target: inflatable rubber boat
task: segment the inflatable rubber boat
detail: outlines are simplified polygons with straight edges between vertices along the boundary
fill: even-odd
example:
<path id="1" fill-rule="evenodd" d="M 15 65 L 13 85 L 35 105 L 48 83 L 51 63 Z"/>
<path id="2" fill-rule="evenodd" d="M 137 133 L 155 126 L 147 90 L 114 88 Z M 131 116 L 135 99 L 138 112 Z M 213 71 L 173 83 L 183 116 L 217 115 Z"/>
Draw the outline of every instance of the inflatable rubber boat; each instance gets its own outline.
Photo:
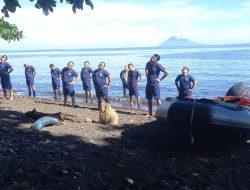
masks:
<path id="1" fill-rule="evenodd" d="M 175 129 L 190 133 L 195 136 L 209 136 L 216 133 L 222 135 L 226 134 L 237 135 L 246 135 L 250 133 L 250 107 L 224 102 L 218 102 L 213 100 L 207 99 L 180 100 L 179 100 L 170 99 L 160 105 L 156 111 L 156 117 L 161 125 L 170 126 L 174 127 Z"/>

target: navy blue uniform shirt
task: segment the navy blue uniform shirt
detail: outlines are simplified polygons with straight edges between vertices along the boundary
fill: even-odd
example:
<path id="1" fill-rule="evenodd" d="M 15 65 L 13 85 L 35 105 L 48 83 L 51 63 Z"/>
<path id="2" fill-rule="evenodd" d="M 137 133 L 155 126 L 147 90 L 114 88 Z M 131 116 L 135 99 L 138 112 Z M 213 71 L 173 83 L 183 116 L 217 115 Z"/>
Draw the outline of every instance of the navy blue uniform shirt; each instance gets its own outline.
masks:
<path id="1" fill-rule="evenodd" d="M 194 84 L 195 79 L 190 75 L 189 74 L 185 76 L 186 75 L 181 74 L 179 75 L 178 75 L 175 81 L 175 82 L 179 81 L 180 83 L 180 89 L 181 91 L 185 91 L 189 89 L 191 89 L 191 82 L 193 82 Z"/>
<path id="2" fill-rule="evenodd" d="M 61 70 L 58 68 L 54 68 L 56 69 L 51 69 L 51 75 L 52 81 L 57 81 L 58 79 L 59 77 L 60 79 Z"/>
<path id="3" fill-rule="evenodd" d="M 32 66 L 29 66 L 25 67 L 25 76 L 26 78 L 30 78 L 34 77 L 35 68 Z"/>
<path id="4" fill-rule="evenodd" d="M 128 82 L 129 86 L 136 84 L 138 80 L 138 78 L 142 76 L 140 72 L 139 71 L 135 69 L 134 71 L 129 71 L 128 74 Z"/>
<path id="5" fill-rule="evenodd" d="M 159 78 L 159 75 L 161 71 L 164 72 L 165 70 L 165 69 L 161 64 L 157 63 L 153 64 L 155 63 L 148 62 L 146 65 L 146 68 L 144 69 L 148 70 L 147 81 L 150 85 L 158 84 L 159 83 L 155 81 L 155 78 Z"/>
<path id="6" fill-rule="evenodd" d="M 83 82 L 87 82 L 90 78 L 91 74 L 93 74 L 93 72 L 92 68 L 88 67 L 83 67 L 81 71 L 81 79 Z"/>
<path id="7" fill-rule="evenodd" d="M 64 85 L 70 85 L 69 83 L 73 81 L 74 79 L 78 77 L 78 75 L 76 71 L 72 69 L 69 70 L 66 66 L 64 69 L 63 67 L 62 74 L 62 81 Z"/>
<path id="8" fill-rule="evenodd" d="M 93 76 L 93 81 L 96 87 L 100 89 L 103 88 L 103 87 L 106 83 L 106 78 L 110 76 L 109 72 L 103 69 L 98 69 L 94 71 Z"/>

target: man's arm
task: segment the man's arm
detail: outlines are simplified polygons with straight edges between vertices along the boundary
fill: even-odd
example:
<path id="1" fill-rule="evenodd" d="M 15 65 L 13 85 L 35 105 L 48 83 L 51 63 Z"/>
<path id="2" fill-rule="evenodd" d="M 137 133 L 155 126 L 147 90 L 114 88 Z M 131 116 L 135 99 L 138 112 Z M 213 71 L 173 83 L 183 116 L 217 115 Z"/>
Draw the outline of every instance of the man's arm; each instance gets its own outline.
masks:
<path id="1" fill-rule="evenodd" d="M 180 87 L 179 84 L 179 76 L 177 76 L 175 80 L 175 84 L 178 91 Z"/>
<path id="2" fill-rule="evenodd" d="M 166 78 L 167 75 L 168 77 L 169 73 L 166 69 L 162 72 L 164 72 L 164 74 L 161 78 L 160 81 L 161 81 Z"/>
<path id="3" fill-rule="evenodd" d="M 15 68 L 11 67 L 8 69 L 8 73 L 10 74 L 14 69 Z"/>
<path id="4" fill-rule="evenodd" d="M 112 81 L 112 76 L 110 74 L 108 77 L 108 83 L 103 86 L 106 88 L 108 88 Z"/>
<path id="5" fill-rule="evenodd" d="M 193 81 L 192 84 L 192 86 L 190 90 L 192 91 L 196 86 L 197 82 L 195 81 Z"/>

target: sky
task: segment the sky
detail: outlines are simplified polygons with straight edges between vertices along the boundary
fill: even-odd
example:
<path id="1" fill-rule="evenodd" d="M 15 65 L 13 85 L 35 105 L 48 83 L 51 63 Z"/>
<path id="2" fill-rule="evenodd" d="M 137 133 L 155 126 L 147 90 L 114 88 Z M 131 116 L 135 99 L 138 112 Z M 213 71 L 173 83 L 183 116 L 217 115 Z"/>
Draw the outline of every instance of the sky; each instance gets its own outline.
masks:
<path id="1" fill-rule="evenodd" d="M 83 11 L 77 10 L 76 15 L 72 11 L 71 6 L 66 3 L 60 4 L 58 0 L 58 5 L 49 16 L 45 16 L 41 10 L 34 8 L 34 3 L 26 1 L 21 4 L 22 8 L 17 10 L 14 14 L 10 14 L 10 18 L 6 18 L 5 20 L 18 26 L 24 33 L 25 38 L 17 42 L 10 43 L 0 40 L 0 45 L 1 49 L 14 50 L 43 49 L 77 49 L 100 48 L 139 47 L 153 47 L 159 45 L 172 36 L 183 37 L 195 42 L 210 45 L 244 43 L 250 43 L 250 0 L 148 0 L 92 0 L 95 6 L 93 10 L 88 6 L 84 6 Z M 4 4 L 0 1 L 0 8 Z"/>

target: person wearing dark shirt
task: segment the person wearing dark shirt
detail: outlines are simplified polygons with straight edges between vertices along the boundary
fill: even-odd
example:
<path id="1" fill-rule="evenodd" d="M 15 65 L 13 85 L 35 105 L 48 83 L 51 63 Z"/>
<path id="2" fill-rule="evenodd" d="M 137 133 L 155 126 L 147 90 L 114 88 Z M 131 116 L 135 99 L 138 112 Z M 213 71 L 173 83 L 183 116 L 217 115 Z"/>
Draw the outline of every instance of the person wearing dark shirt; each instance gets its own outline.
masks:
<path id="1" fill-rule="evenodd" d="M 120 73 L 120 78 L 122 82 L 123 88 L 123 97 L 126 97 L 126 91 L 128 88 L 128 70 L 129 72 L 127 64 L 122 71 Z"/>
<path id="2" fill-rule="evenodd" d="M 35 68 L 32 66 L 28 64 L 24 64 L 25 72 L 26 83 L 28 88 L 29 94 L 30 97 L 32 93 L 34 98 L 36 95 L 34 83 L 34 78 L 36 74 Z"/>
<path id="3" fill-rule="evenodd" d="M 63 86 L 64 101 L 64 105 L 66 105 L 67 101 L 68 95 L 71 96 L 72 102 L 72 106 L 76 105 L 75 104 L 75 91 L 74 86 L 75 84 L 80 78 L 76 71 L 74 70 L 73 69 L 74 63 L 73 61 L 69 61 L 67 64 L 67 67 L 63 68 L 62 71 L 61 75 Z"/>
<path id="4" fill-rule="evenodd" d="M 160 93 L 160 82 L 169 74 L 167 70 L 160 64 L 157 62 L 160 60 L 160 56 L 158 54 L 154 54 L 151 58 L 149 62 L 146 64 L 145 71 L 147 79 L 146 90 L 146 99 L 148 99 L 148 106 L 149 116 L 152 116 L 152 101 L 153 97 L 154 97 L 157 103 L 157 107 L 158 106 L 161 104 Z M 165 74 L 160 78 L 159 76 L 160 72 L 162 72 Z"/>
<path id="5" fill-rule="evenodd" d="M 88 98 L 90 98 L 92 102 L 93 102 L 91 90 L 91 83 L 93 71 L 92 68 L 89 67 L 89 61 L 85 61 L 84 63 L 84 67 L 82 68 L 80 76 L 81 76 L 82 83 L 83 87 L 83 89 L 85 92 L 85 102 L 88 102 Z"/>
<path id="6" fill-rule="evenodd" d="M 108 89 L 110 84 L 112 80 L 112 78 L 108 71 L 105 70 L 105 64 L 104 62 L 100 62 L 97 69 L 93 72 L 92 79 L 93 77 L 93 83 L 95 88 L 96 94 L 98 101 L 98 108 L 100 111 L 101 107 L 102 100 L 103 98 L 105 102 L 109 103 L 108 96 Z M 108 82 L 107 80 L 108 78 Z"/>
<path id="7" fill-rule="evenodd" d="M 135 96 L 137 100 L 137 107 L 139 110 L 140 106 L 140 102 L 139 89 L 138 85 L 140 81 L 142 78 L 142 76 L 140 72 L 136 69 L 135 69 L 133 64 L 131 63 L 129 64 L 128 65 L 129 70 L 128 75 L 128 85 L 129 89 L 130 103 L 130 108 L 132 111 L 133 107 L 133 96 Z"/>
<path id="8" fill-rule="evenodd" d="M 10 73 L 14 70 L 12 66 L 7 62 L 8 57 L 5 55 L 4 54 L 1 58 L 0 67 L 0 71 L 1 85 L 3 90 L 4 96 L 4 98 L 8 99 L 7 96 L 7 89 L 9 92 L 9 100 L 13 100 L 13 91 L 11 82 L 10 77 Z"/>
<path id="9" fill-rule="evenodd" d="M 178 98 L 183 100 L 184 99 L 191 99 L 192 97 L 192 92 L 193 90 L 196 86 L 196 82 L 194 78 L 189 74 L 189 68 L 187 67 L 183 67 L 182 70 L 182 74 L 178 75 L 175 80 L 175 84 L 179 93 L 179 94 Z"/>
<path id="10" fill-rule="evenodd" d="M 58 93 L 60 100 L 61 98 L 61 88 L 60 90 L 61 84 L 61 70 L 54 65 L 55 64 L 50 64 L 49 66 L 51 70 L 51 74 L 52 86 L 54 94 L 54 98 L 57 99 L 57 95 Z"/>

